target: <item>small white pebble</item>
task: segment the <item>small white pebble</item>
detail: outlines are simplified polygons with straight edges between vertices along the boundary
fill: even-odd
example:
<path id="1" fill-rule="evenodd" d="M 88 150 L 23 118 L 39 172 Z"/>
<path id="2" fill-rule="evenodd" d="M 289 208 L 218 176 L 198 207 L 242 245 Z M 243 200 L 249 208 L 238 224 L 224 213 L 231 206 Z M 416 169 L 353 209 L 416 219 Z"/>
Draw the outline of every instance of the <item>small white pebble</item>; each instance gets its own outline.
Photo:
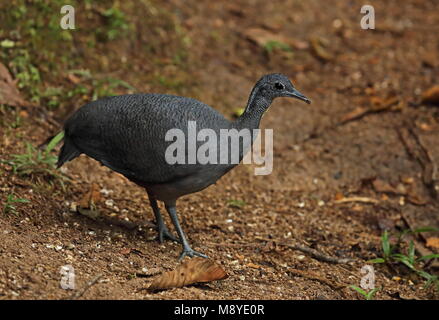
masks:
<path id="1" fill-rule="evenodd" d="M 73 201 L 70 205 L 70 208 L 69 208 L 71 212 L 76 212 L 77 210 L 77 204 L 74 202 Z"/>
<path id="2" fill-rule="evenodd" d="M 107 196 L 111 193 L 113 193 L 113 190 L 109 190 L 105 188 L 104 188 L 100 190 L 100 193 L 106 196 Z"/>
<path id="3" fill-rule="evenodd" d="M 105 201 L 105 205 L 109 207 L 113 207 L 114 205 L 114 201 L 111 199 L 109 199 Z"/>
<path id="4" fill-rule="evenodd" d="M 232 219 L 228 219 L 224 221 L 227 223 L 233 223 L 233 220 Z"/>
<path id="5" fill-rule="evenodd" d="M 400 197 L 399 201 L 399 205 L 404 206 L 405 204 L 405 198 L 404 197 Z"/>
<path id="6" fill-rule="evenodd" d="M 305 206 L 305 202 L 299 202 L 297 206 L 300 208 L 304 208 Z"/>
<path id="7" fill-rule="evenodd" d="M 332 24 L 334 28 L 338 29 L 342 27 L 343 25 L 343 24 L 342 20 L 338 19 L 334 19 Z"/>
<path id="8" fill-rule="evenodd" d="M 326 203 L 322 200 L 319 200 L 318 202 L 318 206 L 324 206 L 325 204 Z"/>
<path id="9" fill-rule="evenodd" d="M 305 256 L 304 255 L 301 255 L 297 256 L 297 258 L 299 261 L 303 261 L 305 258 Z"/>
<path id="10" fill-rule="evenodd" d="M 242 281 L 246 280 L 245 279 L 245 276 L 241 275 L 240 277 L 239 275 L 239 279 Z"/>

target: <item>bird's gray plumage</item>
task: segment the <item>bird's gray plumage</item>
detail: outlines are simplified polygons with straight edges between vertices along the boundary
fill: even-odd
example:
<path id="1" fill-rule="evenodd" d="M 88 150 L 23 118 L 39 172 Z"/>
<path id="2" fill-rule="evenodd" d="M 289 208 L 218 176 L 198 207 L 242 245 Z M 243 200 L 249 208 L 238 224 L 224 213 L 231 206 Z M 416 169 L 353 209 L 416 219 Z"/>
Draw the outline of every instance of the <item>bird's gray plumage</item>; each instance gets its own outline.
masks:
<path id="1" fill-rule="evenodd" d="M 175 202 L 180 196 L 199 191 L 214 183 L 237 164 L 168 164 L 165 158 L 166 150 L 173 141 L 165 141 L 166 132 L 177 127 L 187 135 L 189 121 L 196 121 L 197 131 L 210 128 L 219 135 L 220 129 L 257 129 L 262 116 L 274 98 L 281 96 L 290 96 L 309 101 L 296 90 L 287 77 L 280 74 L 271 74 L 261 78 L 252 90 L 246 109 L 242 116 L 233 122 L 226 119 L 219 113 L 208 105 L 194 99 L 164 94 L 132 94 L 103 98 L 89 103 L 80 108 L 65 124 L 65 139 L 59 158 L 58 167 L 83 153 L 95 159 L 113 170 L 122 174 L 147 190 L 159 228 L 161 241 L 164 235 L 172 238 L 163 222 L 156 201 L 160 200 L 164 201 L 184 248 L 183 255 L 201 255 L 190 248 L 178 223 L 175 208 Z M 244 156 L 242 141 L 239 160 Z M 204 142 L 197 142 L 198 146 Z"/>

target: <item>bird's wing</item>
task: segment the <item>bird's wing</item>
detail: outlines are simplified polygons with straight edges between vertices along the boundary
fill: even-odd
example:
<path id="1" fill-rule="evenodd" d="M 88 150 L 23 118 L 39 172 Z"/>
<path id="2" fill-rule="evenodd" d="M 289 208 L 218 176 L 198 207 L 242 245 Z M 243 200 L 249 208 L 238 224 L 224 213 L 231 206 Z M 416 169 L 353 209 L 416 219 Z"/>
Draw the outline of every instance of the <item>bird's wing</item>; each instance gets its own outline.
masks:
<path id="1" fill-rule="evenodd" d="M 206 169 L 206 166 L 198 164 L 168 164 L 165 157 L 166 150 L 173 141 L 165 141 L 166 132 L 171 129 L 179 128 L 187 135 L 188 121 L 196 121 L 197 129 L 210 128 L 217 131 L 221 128 L 228 128 L 231 124 L 223 116 L 213 109 L 197 100 L 169 95 L 149 94 L 138 94 L 136 95 L 126 95 L 100 99 L 86 105 L 70 118 L 66 124 L 66 134 L 78 149 L 101 163 L 133 180 L 151 184 L 171 182 Z"/>

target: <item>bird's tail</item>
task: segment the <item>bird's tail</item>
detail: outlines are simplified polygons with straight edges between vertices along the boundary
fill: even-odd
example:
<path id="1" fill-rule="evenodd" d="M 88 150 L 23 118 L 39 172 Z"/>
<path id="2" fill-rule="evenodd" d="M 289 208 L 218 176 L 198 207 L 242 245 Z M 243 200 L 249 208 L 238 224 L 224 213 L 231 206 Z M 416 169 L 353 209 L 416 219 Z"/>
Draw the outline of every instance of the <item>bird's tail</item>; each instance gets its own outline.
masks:
<path id="1" fill-rule="evenodd" d="M 72 142 L 70 142 L 68 138 L 64 136 L 64 143 L 62 147 L 59 155 L 57 164 L 57 168 L 61 167 L 63 164 L 79 156 L 82 152 L 77 149 Z"/>

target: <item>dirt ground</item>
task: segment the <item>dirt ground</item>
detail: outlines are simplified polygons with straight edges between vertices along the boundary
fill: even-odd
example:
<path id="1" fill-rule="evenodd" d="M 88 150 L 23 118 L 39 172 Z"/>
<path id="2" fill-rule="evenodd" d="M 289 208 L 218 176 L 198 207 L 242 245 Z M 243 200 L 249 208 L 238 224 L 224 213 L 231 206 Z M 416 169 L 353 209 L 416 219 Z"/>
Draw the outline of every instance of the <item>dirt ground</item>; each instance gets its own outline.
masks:
<path id="1" fill-rule="evenodd" d="M 77 69 L 89 69 L 95 75 L 116 77 L 132 85 L 136 92 L 175 93 L 193 97 L 212 106 L 231 119 L 235 109 L 244 107 L 253 84 L 264 73 L 281 72 L 287 74 L 299 90 L 314 102 L 310 105 L 288 99 L 277 99 L 263 118 L 261 128 L 274 128 L 274 166 L 271 176 L 254 176 L 252 165 L 239 165 L 214 185 L 200 192 L 179 199 L 178 207 L 183 227 L 193 247 L 223 266 L 229 277 L 225 280 L 152 293 L 145 290 L 157 272 L 172 270 L 177 266 L 181 246 L 170 241 L 160 244 L 154 239 L 153 214 L 144 190 L 85 156 L 68 163 L 62 173 L 70 179 L 64 187 L 41 174 L 21 175 L 14 173 L 12 165 L 4 161 L 0 165 L 0 197 L 4 207 L 9 194 L 29 201 L 16 204 L 16 212 L 0 212 L 0 299 L 67 299 L 76 292 L 60 288 L 60 268 L 66 264 L 74 267 L 77 287 L 82 288 L 97 275 L 102 275 L 99 281 L 83 293 L 80 299 L 363 299 L 350 285 L 360 286 L 362 268 L 371 259 L 382 257 L 381 236 L 386 229 L 392 234 L 420 227 L 439 227 L 436 167 L 439 163 L 439 110 L 437 106 L 421 103 L 421 94 L 439 82 L 439 14 L 435 0 L 368 1 L 375 8 L 376 30 L 360 29 L 362 1 L 291 0 L 285 1 L 192 1 L 187 4 L 173 0 L 164 2 L 107 2 L 107 9 L 113 4 L 121 9 L 133 26 L 128 36 L 97 44 L 93 52 L 82 40 L 90 32 L 78 10 L 77 31 L 69 31 L 74 38 L 65 49 L 73 52 L 68 62 Z M 70 112 L 93 97 L 87 93 L 82 96 L 64 97 L 60 106 L 51 109 L 42 101 L 33 107 L 5 107 L 1 109 L 1 160 L 24 153 L 26 140 L 36 146 L 60 130 L 59 126 Z M 435 299 L 439 297 L 434 285 L 427 288 L 424 279 L 399 263 L 375 264 L 377 299 Z M 73 210 L 95 182 L 103 199 L 97 205 L 101 216 L 92 219 Z M 75 86 L 78 79 L 66 79 L 66 72 L 55 67 L 42 69 L 42 86 Z M 413 235 L 417 256 L 439 252 L 428 240 L 438 237 L 437 231 Z M 306 245 L 328 256 L 353 259 L 348 263 L 329 263 L 287 245 Z M 177 27 L 155 26 L 154 16 L 167 17 Z M 170 55 L 178 51 L 184 42 L 183 63 L 174 61 Z M 437 264 L 419 265 L 431 274 L 438 274 Z M 0 41 L 11 37 L 11 30 L 0 33 Z M 29 90 L 21 87 L 25 99 L 32 99 Z M 11 126 L 18 113 L 21 125 Z M 1 61 L 6 66 L 12 66 L 4 54 Z M 265 37 L 278 39 L 264 45 Z M 242 205 L 229 205 L 232 200 L 239 200 Z M 19 46 L 31 47 L 24 39 Z M 290 46 L 286 49 L 279 44 L 283 41 Z M 131 92 L 123 88 L 116 93 Z"/>

